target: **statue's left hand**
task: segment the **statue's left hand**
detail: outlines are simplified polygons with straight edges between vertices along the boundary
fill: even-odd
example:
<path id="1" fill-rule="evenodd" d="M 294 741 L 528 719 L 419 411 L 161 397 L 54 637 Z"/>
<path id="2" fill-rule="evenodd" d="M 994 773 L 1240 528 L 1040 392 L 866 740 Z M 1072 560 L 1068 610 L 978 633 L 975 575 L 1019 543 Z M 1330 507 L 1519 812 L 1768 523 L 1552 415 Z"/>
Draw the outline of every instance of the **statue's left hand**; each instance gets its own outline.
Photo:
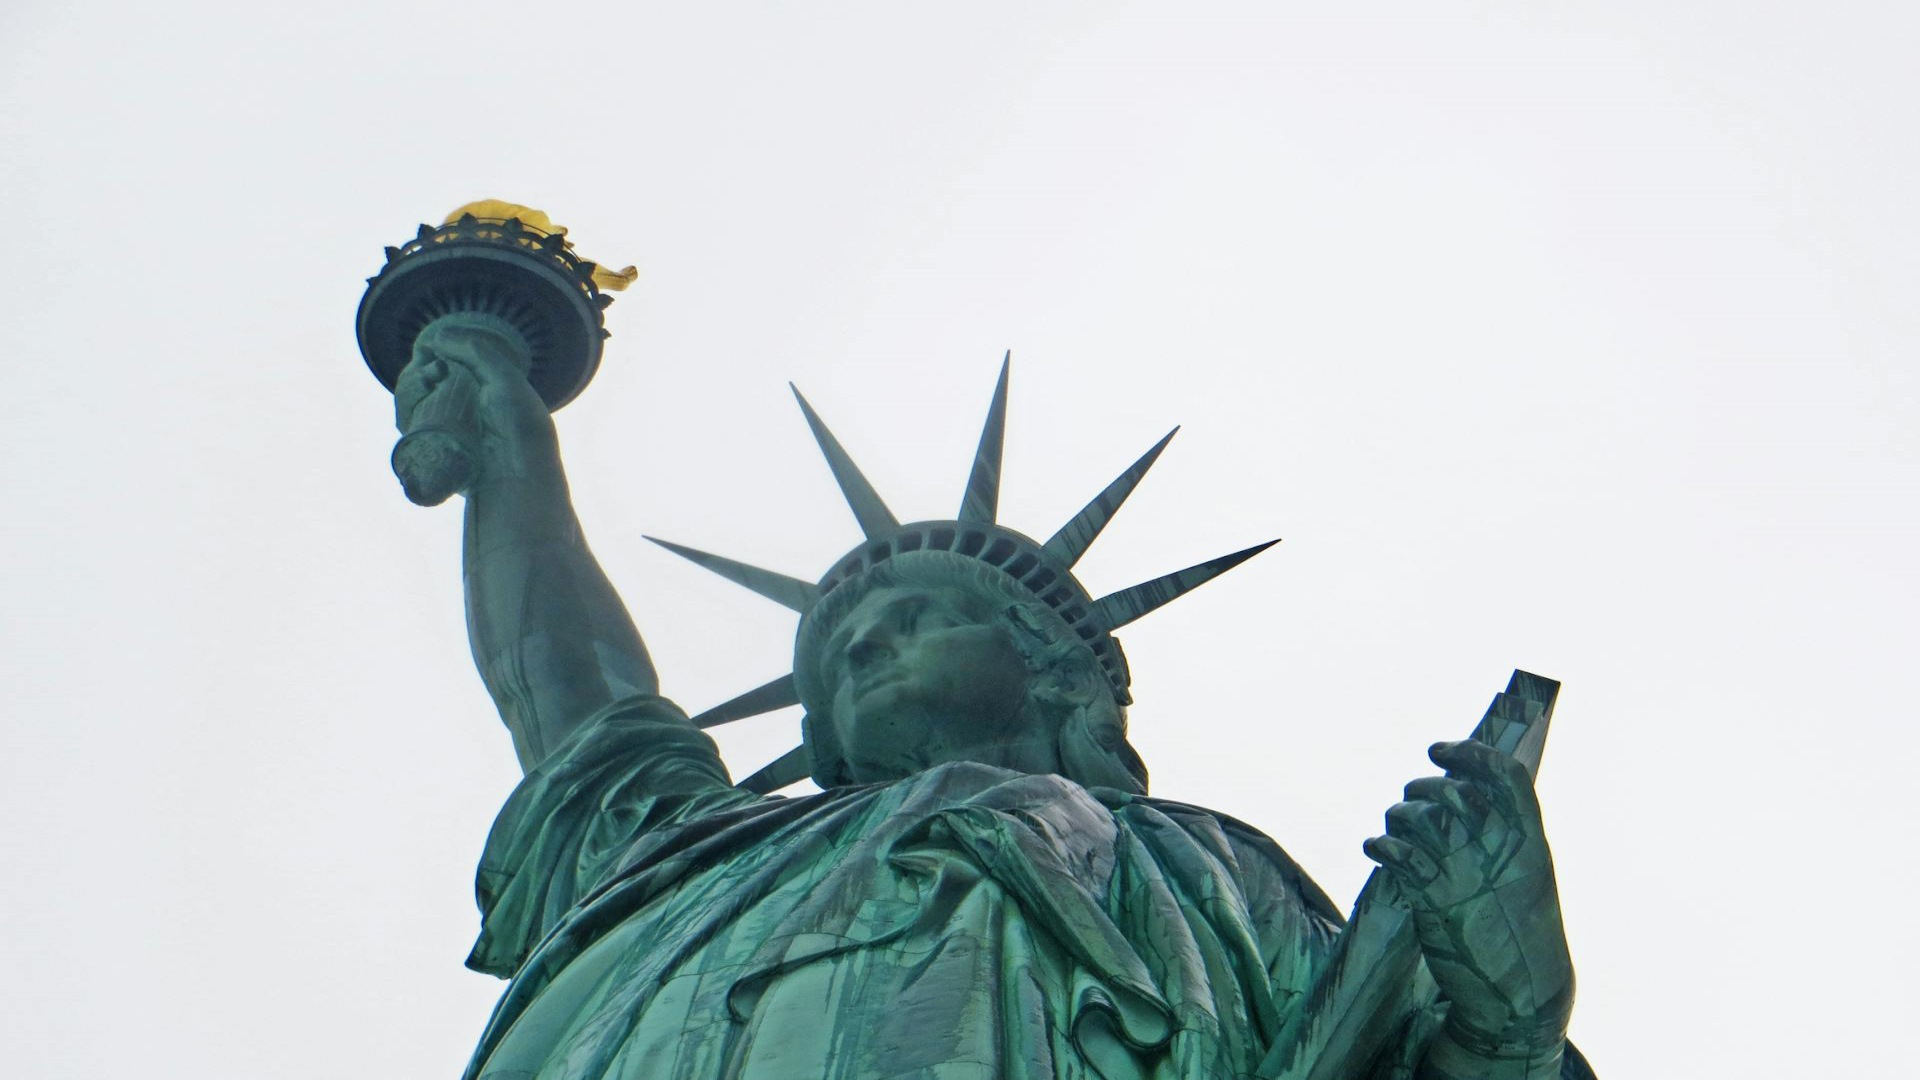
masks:
<path id="1" fill-rule="evenodd" d="M 1386 835 L 1365 842 L 1366 854 L 1387 869 L 1412 907 L 1414 925 L 1429 969 L 1450 1004 L 1446 1028 L 1451 1041 L 1478 1058 L 1513 1061 L 1558 1054 L 1574 997 L 1572 969 L 1563 930 L 1552 863 L 1531 778 L 1519 761 L 1484 743 L 1469 740 L 1436 744 L 1429 754 L 1447 775 L 1417 779 L 1406 786 L 1405 799 L 1386 812 Z"/>

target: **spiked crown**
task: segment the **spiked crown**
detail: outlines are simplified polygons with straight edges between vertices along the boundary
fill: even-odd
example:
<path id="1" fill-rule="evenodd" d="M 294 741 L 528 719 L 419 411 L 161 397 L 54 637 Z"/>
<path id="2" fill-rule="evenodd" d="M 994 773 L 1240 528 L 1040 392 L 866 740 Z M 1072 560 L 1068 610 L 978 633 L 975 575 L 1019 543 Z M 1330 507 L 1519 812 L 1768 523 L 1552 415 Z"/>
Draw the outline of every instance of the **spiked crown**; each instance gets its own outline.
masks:
<path id="1" fill-rule="evenodd" d="M 1279 542 L 1271 540 L 1095 599 L 1076 579 L 1071 570 L 1119 509 L 1179 429 L 1168 432 L 1043 544 L 996 521 L 1010 360 L 1002 367 L 957 518 L 900 523 L 797 388 L 793 390 L 812 432 L 866 539 L 834 564 L 818 582 L 810 582 L 652 537 L 648 540 L 805 616 L 830 594 L 891 559 L 915 551 L 945 551 L 997 569 L 1023 593 L 1050 610 L 1093 655 L 1118 705 L 1131 704 L 1126 659 L 1112 633 Z M 696 725 L 706 728 L 800 703 L 800 694 L 790 673 L 693 717 Z M 812 767 L 803 745 L 741 782 L 743 788 L 766 793 L 805 777 Z"/>

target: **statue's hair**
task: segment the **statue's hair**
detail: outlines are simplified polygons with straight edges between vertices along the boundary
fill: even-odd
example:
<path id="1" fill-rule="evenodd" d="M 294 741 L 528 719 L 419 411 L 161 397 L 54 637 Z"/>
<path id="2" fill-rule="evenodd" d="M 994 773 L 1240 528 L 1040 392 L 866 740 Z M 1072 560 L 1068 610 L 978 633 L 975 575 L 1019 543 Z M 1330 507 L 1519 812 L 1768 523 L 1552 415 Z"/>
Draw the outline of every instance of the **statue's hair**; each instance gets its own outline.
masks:
<path id="1" fill-rule="evenodd" d="M 826 665 L 836 660 L 825 647 L 841 620 L 875 589 L 894 587 L 953 590 L 983 602 L 1033 676 L 1022 716 L 1029 722 L 1057 722 L 1058 755 L 1063 775 L 1087 787 L 1102 786 L 1144 795 L 1148 771 L 1126 739 L 1126 711 L 1115 699 L 1095 656 L 1060 616 L 1008 574 L 987 563 L 952 552 L 929 550 L 901 553 L 831 590 L 802 618 L 795 644 L 794 679 L 806 712 L 802 733 L 814 761 L 814 780 L 824 788 L 849 783 L 846 761 L 832 721 L 835 689 Z"/>

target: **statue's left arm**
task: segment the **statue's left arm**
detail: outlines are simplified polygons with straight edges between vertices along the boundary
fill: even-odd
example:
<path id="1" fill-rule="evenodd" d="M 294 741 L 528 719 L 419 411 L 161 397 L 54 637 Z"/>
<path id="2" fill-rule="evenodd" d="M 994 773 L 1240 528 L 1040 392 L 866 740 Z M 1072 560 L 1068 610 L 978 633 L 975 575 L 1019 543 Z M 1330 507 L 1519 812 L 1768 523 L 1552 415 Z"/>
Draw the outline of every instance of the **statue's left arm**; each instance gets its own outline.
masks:
<path id="1" fill-rule="evenodd" d="M 1476 740 L 1436 744 L 1430 755 L 1447 775 L 1417 779 L 1407 786 L 1405 800 L 1387 811 L 1387 835 L 1367 841 L 1366 853 L 1391 874 L 1412 907 L 1415 930 L 1426 965 L 1449 1005 L 1444 1025 L 1428 1047 L 1421 1068 L 1421 1080 L 1559 1080 L 1575 987 L 1551 859 L 1530 774 L 1515 758 Z"/>

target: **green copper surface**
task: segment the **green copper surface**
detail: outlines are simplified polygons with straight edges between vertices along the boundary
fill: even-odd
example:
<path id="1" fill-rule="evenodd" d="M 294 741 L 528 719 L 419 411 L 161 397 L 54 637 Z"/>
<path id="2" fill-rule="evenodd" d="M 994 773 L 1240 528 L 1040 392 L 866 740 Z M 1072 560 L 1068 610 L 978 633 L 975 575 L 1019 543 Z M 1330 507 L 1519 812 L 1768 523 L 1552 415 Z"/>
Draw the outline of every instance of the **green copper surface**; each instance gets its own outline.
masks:
<path id="1" fill-rule="evenodd" d="M 897 527 L 898 520 L 797 387 L 790 387 L 803 412 L 810 428 L 863 532 L 870 537 Z"/>
<path id="2" fill-rule="evenodd" d="M 1000 485 L 1000 472 L 1004 446 L 1005 421 L 1010 363 L 1010 352 L 1003 363 L 969 477 L 962 504 L 956 516 L 960 521 L 989 522 L 996 520 Z"/>
<path id="3" fill-rule="evenodd" d="M 1161 439 L 1109 485 L 1045 543 L 1044 549 L 1050 557 L 1069 567 L 1074 566 L 1118 511 L 1178 431 L 1177 426 Z"/>
<path id="4" fill-rule="evenodd" d="M 466 1074 L 473 1080 L 889 1080 L 1529 1079 L 1590 1075 L 1564 1039 L 1574 988 L 1533 780 L 1558 684 L 1520 672 L 1467 739 L 1432 749 L 1442 774 L 1415 779 L 1366 850 L 1381 865 L 1348 918 L 1258 829 L 1197 806 L 1147 796 L 1146 770 L 1126 740 L 1124 668 L 1104 635 L 1253 553 L 1254 548 L 1112 595 L 1087 612 L 1049 594 L 1165 445 L 1164 439 L 1044 546 L 994 526 L 1007 395 L 1004 368 L 958 521 L 900 525 L 804 400 L 805 416 L 877 557 L 839 564 L 816 584 L 677 547 L 673 549 L 803 613 L 794 671 L 693 718 L 662 695 L 641 636 L 589 550 L 570 502 L 553 423 L 512 337 L 453 322 L 422 338 L 395 386 L 399 425 L 409 440 L 437 430 L 460 464 L 419 478 L 465 494 L 465 582 L 472 653 L 527 772 L 490 833 L 477 878 L 483 926 L 468 965 L 509 981 Z M 799 701 L 806 743 L 736 786 L 703 727 Z M 790 799 L 765 794 L 810 773 L 826 790 Z M 970 524 L 984 530 L 978 551 L 959 536 Z"/>

